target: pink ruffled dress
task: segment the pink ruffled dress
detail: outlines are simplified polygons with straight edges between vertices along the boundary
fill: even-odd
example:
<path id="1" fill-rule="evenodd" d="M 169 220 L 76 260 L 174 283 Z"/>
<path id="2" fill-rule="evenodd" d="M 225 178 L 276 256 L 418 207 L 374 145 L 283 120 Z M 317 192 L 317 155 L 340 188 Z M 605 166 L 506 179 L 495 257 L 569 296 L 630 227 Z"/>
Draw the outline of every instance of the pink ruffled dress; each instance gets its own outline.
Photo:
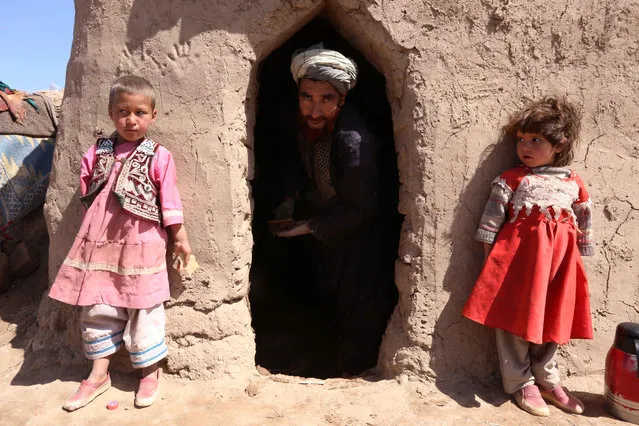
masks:
<path id="1" fill-rule="evenodd" d="M 75 241 L 57 275 L 49 294 L 52 298 L 72 305 L 87 306 L 98 304 L 137 309 L 150 308 L 169 299 L 170 295 L 166 261 L 167 233 L 163 227 L 151 221 L 135 217 L 121 208 L 120 203 L 112 191 L 123 163 L 137 147 L 139 142 L 120 142 L 114 147 L 115 162 L 106 184 L 86 212 Z M 172 155 L 166 148 L 160 146 L 154 155 L 149 175 L 159 191 L 159 200 L 164 226 L 183 223 L 183 209 L 176 183 L 176 170 Z M 81 168 L 81 194 L 86 195 L 95 161 L 97 144 L 93 144 L 83 158 Z"/>

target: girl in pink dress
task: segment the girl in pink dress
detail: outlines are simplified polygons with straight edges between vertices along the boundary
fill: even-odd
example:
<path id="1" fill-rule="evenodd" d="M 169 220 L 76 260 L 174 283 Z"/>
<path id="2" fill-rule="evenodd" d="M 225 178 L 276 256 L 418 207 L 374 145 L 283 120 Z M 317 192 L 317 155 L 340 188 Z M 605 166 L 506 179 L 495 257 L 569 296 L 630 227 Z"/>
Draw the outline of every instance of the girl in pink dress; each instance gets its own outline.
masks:
<path id="1" fill-rule="evenodd" d="M 176 171 L 171 152 L 146 137 L 147 130 L 155 122 L 156 116 L 154 91 L 150 83 L 141 77 L 126 76 L 114 81 L 109 98 L 109 115 L 117 130 L 111 138 L 98 140 L 82 158 L 80 182 L 81 199 L 87 209 L 76 239 L 50 290 L 50 297 L 68 304 L 82 306 L 81 327 L 85 355 L 94 362 L 88 379 L 82 381 L 78 390 L 66 400 L 63 408 L 70 411 L 83 407 L 111 386 L 108 370 L 110 357 L 124 344 L 129 353 L 133 367 L 141 369 L 141 380 L 135 398 L 136 407 L 152 405 L 158 395 L 160 370 L 157 363 L 168 354 L 164 336 L 165 317 L 163 303 L 170 298 L 166 259 L 167 243 L 171 237 L 175 255 L 188 262 L 191 250 L 183 222 L 182 206 L 176 183 Z"/>
<path id="2" fill-rule="evenodd" d="M 578 139 L 580 120 L 576 109 L 566 101 L 545 98 L 530 105 L 513 116 L 504 130 L 505 137 L 515 139 L 520 165 L 505 172 L 493 181 L 491 194 L 475 238 L 484 243 L 486 258 L 484 266 L 462 313 L 470 319 L 495 329 L 501 374 L 505 391 L 513 395 L 519 407 L 532 414 L 546 417 L 550 413 L 544 399 L 569 412 L 578 414 L 583 412 L 583 404 L 561 386 L 555 355 L 558 345 L 567 343 L 571 338 L 592 338 L 588 284 L 581 256 L 594 254 L 591 226 L 591 201 L 582 180 L 566 166 L 571 162 Z"/>

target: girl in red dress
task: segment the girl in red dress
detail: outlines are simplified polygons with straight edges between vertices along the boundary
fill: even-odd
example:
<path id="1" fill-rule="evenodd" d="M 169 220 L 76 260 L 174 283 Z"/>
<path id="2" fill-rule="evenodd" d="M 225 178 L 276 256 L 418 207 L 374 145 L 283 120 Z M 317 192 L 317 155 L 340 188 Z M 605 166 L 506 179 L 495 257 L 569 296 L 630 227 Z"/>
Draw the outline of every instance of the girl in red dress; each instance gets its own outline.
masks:
<path id="1" fill-rule="evenodd" d="M 576 109 L 565 100 L 545 98 L 531 104 L 513 116 L 503 130 L 505 136 L 516 141 L 517 154 L 521 164 L 504 172 L 493 181 L 491 194 L 475 238 L 485 244 L 485 264 L 462 314 L 475 322 L 495 328 L 500 367 L 504 388 L 526 412 L 540 416 L 549 416 L 549 410 L 545 400 L 571 413 L 583 413 L 584 405 L 561 386 L 555 355 L 558 345 L 567 343 L 571 338 L 592 338 L 588 285 L 581 256 L 594 254 L 591 218 L 591 203 L 581 178 L 567 167 L 573 159 L 580 126 L 580 118 Z"/>

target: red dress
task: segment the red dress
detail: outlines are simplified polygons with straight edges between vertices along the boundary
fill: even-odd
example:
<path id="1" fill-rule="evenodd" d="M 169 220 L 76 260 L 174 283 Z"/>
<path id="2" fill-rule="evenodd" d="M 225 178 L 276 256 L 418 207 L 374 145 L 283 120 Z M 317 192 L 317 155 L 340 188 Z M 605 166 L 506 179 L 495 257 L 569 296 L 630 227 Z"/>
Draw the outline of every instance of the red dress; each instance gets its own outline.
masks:
<path id="1" fill-rule="evenodd" d="M 532 169 L 522 166 L 507 171 L 495 180 L 490 203 L 499 203 L 499 194 L 503 194 L 504 210 L 508 213 L 500 229 L 491 229 L 498 232 L 492 249 L 462 314 L 472 320 L 490 327 L 503 329 L 530 342 L 539 344 L 549 342 L 564 344 L 572 338 L 592 338 L 588 284 L 580 253 L 593 254 L 590 242 L 590 201 L 581 179 L 570 170 L 549 167 Z M 488 206 L 481 221 L 491 214 Z M 491 230 L 490 224 L 484 229 Z M 581 222 L 578 226 L 577 217 Z"/>

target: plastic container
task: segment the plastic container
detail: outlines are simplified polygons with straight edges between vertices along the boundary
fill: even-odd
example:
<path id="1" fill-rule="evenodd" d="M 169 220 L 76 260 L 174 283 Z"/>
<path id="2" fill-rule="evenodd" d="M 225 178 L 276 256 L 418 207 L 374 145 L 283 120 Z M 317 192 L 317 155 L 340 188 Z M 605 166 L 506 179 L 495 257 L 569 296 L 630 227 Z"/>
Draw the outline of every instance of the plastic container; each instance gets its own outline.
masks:
<path id="1" fill-rule="evenodd" d="M 606 357 L 605 378 L 605 405 L 607 410 L 616 417 L 632 423 L 639 424 L 639 373 L 637 361 L 639 356 L 639 324 L 630 322 L 619 323 L 616 329 L 615 340 Z"/>

